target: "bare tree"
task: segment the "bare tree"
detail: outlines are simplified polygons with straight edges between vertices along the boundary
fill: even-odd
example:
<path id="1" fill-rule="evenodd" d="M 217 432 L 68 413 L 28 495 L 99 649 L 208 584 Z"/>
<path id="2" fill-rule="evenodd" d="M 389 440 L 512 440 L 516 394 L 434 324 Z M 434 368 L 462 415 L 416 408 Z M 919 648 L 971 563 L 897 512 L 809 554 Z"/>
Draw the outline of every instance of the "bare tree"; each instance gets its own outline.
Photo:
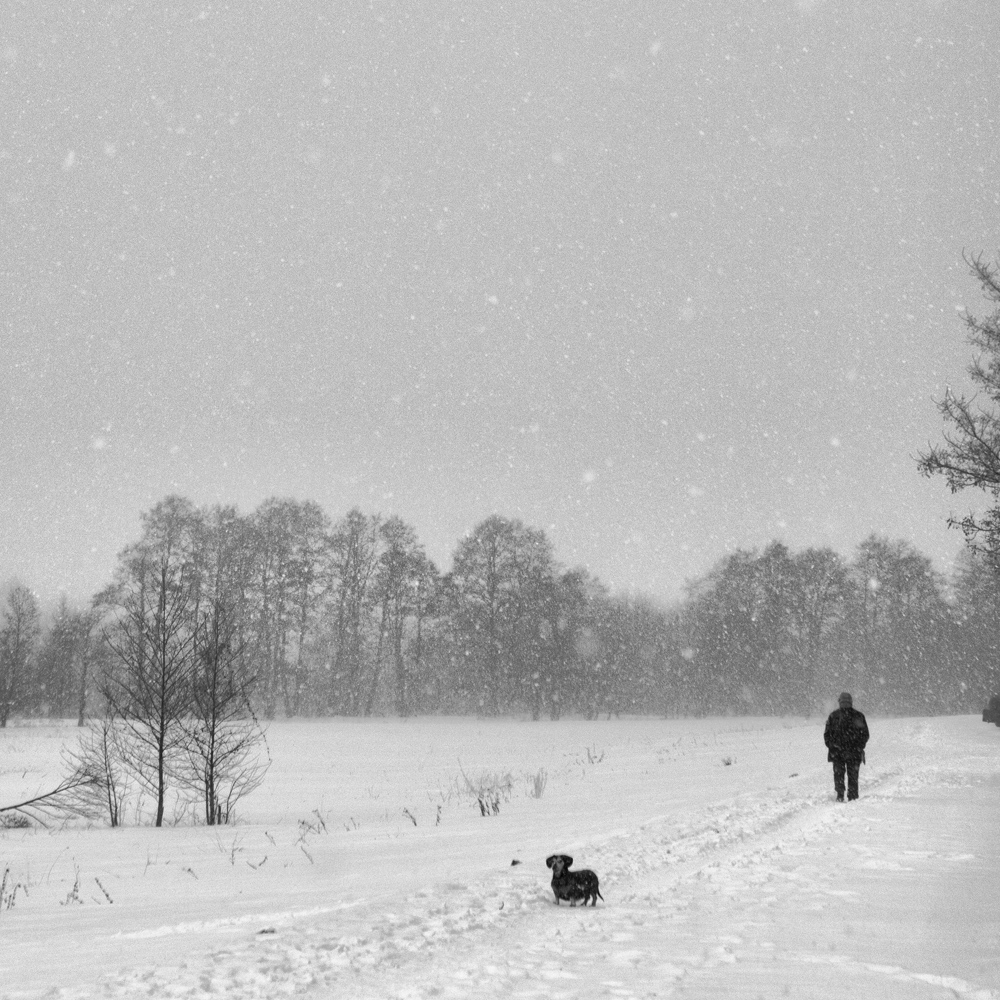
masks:
<path id="1" fill-rule="evenodd" d="M 40 616 L 37 599 L 31 590 L 23 585 L 14 583 L 8 591 L 3 609 L 3 624 L 0 630 L 0 728 L 4 728 L 27 683 L 30 664 L 40 632 Z"/>
<path id="2" fill-rule="evenodd" d="M 105 716 L 96 720 L 92 720 L 81 735 L 76 750 L 64 750 L 64 760 L 70 766 L 71 775 L 81 779 L 73 788 L 70 798 L 83 815 L 106 815 L 111 827 L 119 827 L 124 819 L 124 810 L 131 786 L 130 775 L 124 763 L 130 756 L 126 741 L 126 731 L 111 716 Z"/>
<path id="3" fill-rule="evenodd" d="M 788 707 L 795 686 L 789 626 L 792 583 L 792 564 L 789 550 L 780 542 L 772 542 L 763 552 L 738 550 L 722 559 L 705 578 L 689 587 L 689 610 L 685 617 L 689 648 L 693 651 L 692 673 L 697 672 L 699 710 L 716 711 L 748 710 L 765 711 Z"/>
<path id="4" fill-rule="evenodd" d="M 217 508 L 202 515 L 199 542 L 200 590 L 195 629 L 195 655 L 192 673 L 190 714 L 182 720 L 187 736 L 184 751 L 184 764 L 177 768 L 178 779 L 197 794 L 202 803 L 207 826 L 230 822 L 236 801 L 260 784 L 268 765 L 259 761 L 257 750 L 265 738 L 250 705 L 256 678 L 246 672 L 243 644 L 249 610 L 247 583 L 250 573 L 244 531 L 234 509 Z"/>
<path id="5" fill-rule="evenodd" d="M 603 687 L 604 624 L 608 618 L 609 603 L 607 589 L 587 569 L 578 567 L 562 574 L 550 598 L 543 603 L 543 636 L 546 640 L 546 669 L 542 675 L 533 714 L 542 712 L 546 705 L 550 717 L 554 720 L 576 705 L 581 706 L 589 718 L 594 718 L 604 703 L 606 692 L 595 689 Z"/>
<path id="6" fill-rule="evenodd" d="M 849 569 L 853 583 L 846 609 L 855 644 L 856 682 L 881 710 L 892 712 L 933 709 L 937 703 L 935 686 L 930 677 L 941 659 L 936 637 L 945 633 L 944 622 L 948 614 L 942 595 L 942 584 L 929 559 L 908 542 L 872 535 L 860 543 Z"/>
<path id="7" fill-rule="evenodd" d="M 295 502 L 270 499 L 260 505 L 252 516 L 252 536 L 250 542 L 253 552 L 254 575 L 251 586 L 253 601 L 253 658 L 259 663 L 264 716 L 274 718 L 287 671 L 287 647 L 289 628 L 288 596 L 290 588 L 291 534 L 289 526 L 289 507 Z"/>
<path id="8" fill-rule="evenodd" d="M 331 583 L 331 549 L 329 520 L 318 504 L 310 501 L 272 498 L 263 502 L 250 519 L 248 546 L 253 558 L 253 573 L 247 591 L 252 600 L 253 649 L 248 651 L 259 663 L 260 692 L 265 715 L 273 718 L 280 701 L 286 715 L 295 715 L 304 710 L 306 700 L 315 687 L 315 674 L 309 656 L 321 618 L 321 611 Z"/>
<path id="9" fill-rule="evenodd" d="M 493 515 L 475 527 L 457 546 L 450 582 L 456 634 L 478 676 L 483 712 L 494 716 L 514 702 L 538 705 L 541 699 L 539 677 L 541 648 L 545 633 L 543 590 L 555 573 L 551 547 L 543 531 L 525 526 L 522 522 Z"/>
<path id="10" fill-rule="evenodd" d="M 105 634 L 115 660 L 104 673 L 101 686 L 108 713 L 127 729 L 130 758 L 127 762 L 142 785 L 154 796 L 156 803 L 155 826 L 162 826 L 168 782 L 178 755 L 186 745 L 187 734 L 182 721 L 190 710 L 195 648 L 195 621 L 193 612 L 198 594 L 198 576 L 192 548 L 198 514 L 187 500 L 171 496 L 143 516 L 143 540 L 120 555 L 118 580 L 104 598 L 115 609 L 113 622 Z"/>
<path id="11" fill-rule="evenodd" d="M 186 764 L 177 771 L 180 780 L 197 793 L 203 804 L 206 825 L 228 824 L 236 801 L 260 785 L 269 764 L 259 761 L 258 751 L 265 738 L 251 707 L 252 678 L 242 677 L 239 644 L 240 610 L 221 595 L 215 595 L 204 611 L 198 632 L 197 659 L 191 691 L 191 714 L 183 721 L 186 731 L 185 752 Z"/>
<path id="12" fill-rule="evenodd" d="M 244 650 L 250 615 L 248 588 L 253 573 L 247 540 L 247 523 L 231 508 L 195 509 L 184 499 L 170 496 L 143 517 L 143 538 L 121 554 L 116 581 L 97 601 L 108 618 L 104 636 L 113 656 L 101 678 L 107 717 L 92 726 L 73 760 L 96 780 L 90 798 L 101 798 L 113 826 L 120 820 L 129 777 L 156 799 L 156 826 L 162 825 L 168 784 L 183 794 L 194 792 L 203 805 L 207 824 L 228 822 L 237 799 L 259 783 L 266 769 L 255 757 L 263 736 L 249 701 L 255 678 L 248 673 Z"/>
<path id="13" fill-rule="evenodd" d="M 984 694 L 1000 691 L 1000 663 L 996 654 L 1000 647 L 1000 576 L 985 554 L 966 549 L 957 561 L 954 584 L 955 592 L 956 652 L 963 669 L 953 678 L 960 690 L 953 700 L 956 710 L 969 707 L 970 702 Z M 969 688 L 968 695 L 961 689 Z"/>
<path id="14" fill-rule="evenodd" d="M 333 580 L 335 595 L 331 611 L 333 618 L 333 660 L 330 681 L 329 703 L 331 708 L 356 715 L 363 709 L 366 646 L 371 632 L 372 584 L 379 557 L 381 520 L 378 516 L 366 517 L 359 509 L 352 509 L 335 528 L 331 539 Z"/>
<path id="15" fill-rule="evenodd" d="M 92 674 L 102 650 L 106 651 L 106 647 L 100 642 L 100 626 L 101 613 L 98 605 L 95 601 L 88 609 L 74 613 L 74 620 L 78 669 L 77 676 L 77 724 L 79 728 L 85 726 Z"/>
<path id="16" fill-rule="evenodd" d="M 428 594 L 437 575 L 434 565 L 427 558 L 413 528 L 396 515 L 379 525 L 381 550 L 373 584 L 373 600 L 380 610 L 377 651 L 365 709 L 366 716 L 372 712 L 377 691 L 379 676 L 378 671 L 387 647 L 392 661 L 396 711 L 402 717 L 410 712 L 409 686 L 410 668 L 407 662 L 405 646 L 407 624 L 413 619 L 415 634 L 413 648 L 415 667 L 419 668 L 423 622 L 427 608 Z"/>
<path id="17" fill-rule="evenodd" d="M 97 651 L 94 640 L 98 614 L 93 608 L 75 609 L 63 594 L 53 614 L 51 625 L 38 655 L 36 677 L 36 698 L 40 707 L 46 710 L 48 715 L 64 718 L 76 716 L 80 726 L 84 726 L 88 688 L 92 664 Z"/>
<path id="18" fill-rule="evenodd" d="M 291 526 L 291 556 L 289 564 L 288 621 L 292 638 L 291 647 L 294 657 L 284 689 L 286 714 L 294 715 L 302 711 L 304 698 L 312 686 L 313 677 L 308 654 L 321 618 L 321 612 L 331 587 L 331 547 L 329 518 L 315 502 L 302 502 L 295 508 Z"/>
<path id="19" fill-rule="evenodd" d="M 798 669 L 793 681 L 792 706 L 808 715 L 813 705 L 817 672 L 821 664 L 825 646 L 844 614 L 845 603 L 850 591 L 847 566 L 842 558 L 830 548 L 809 548 L 791 557 L 793 582 L 790 593 L 790 616 L 789 627 L 798 663 Z"/>
<path id="20" fill-rule="evenodd" d="M 41 712 L 50 717 L 64 718 L 74 710 L 76 685 L 74 675 L 75 648 L 76 644 L 72 622 L 73 612 L 66 595 L 62 594 L 54 610 L 36 658 L 34 701 Z"/>

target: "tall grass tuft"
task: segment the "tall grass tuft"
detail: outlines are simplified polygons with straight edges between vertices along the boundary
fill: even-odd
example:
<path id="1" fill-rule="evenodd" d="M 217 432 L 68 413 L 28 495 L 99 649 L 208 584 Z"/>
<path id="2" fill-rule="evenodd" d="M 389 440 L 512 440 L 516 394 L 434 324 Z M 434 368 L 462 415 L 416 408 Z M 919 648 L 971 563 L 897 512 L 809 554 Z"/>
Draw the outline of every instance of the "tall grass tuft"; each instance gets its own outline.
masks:
<path id="1" fill-rule="evenodd" d="M 482 817 L 499 815 L 501 803 L 509 802 L 513 791 L 514 781 L 511 772 L 485 772 L 473 781 L 458 762 L 464 784 L 464 791 L 476 800 Z"/>
<path id="2" fill-rule="evenodd" d="M 547 782 L 548 776 L 545 768 L 540 768 L 533 776 L 529 775 L 530 784 L 529 791 L 532 797 L 536 799 L 540 799 L 544 792 Z"/>

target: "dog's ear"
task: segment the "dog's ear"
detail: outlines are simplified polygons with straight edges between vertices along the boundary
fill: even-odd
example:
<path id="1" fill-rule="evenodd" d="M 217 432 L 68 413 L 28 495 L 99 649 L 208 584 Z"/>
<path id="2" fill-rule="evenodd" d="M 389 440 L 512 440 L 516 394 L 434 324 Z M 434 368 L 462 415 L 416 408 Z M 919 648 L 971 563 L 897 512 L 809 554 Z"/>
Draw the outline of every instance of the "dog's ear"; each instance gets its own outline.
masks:
<path id="1" fill-rule="evenodd" d="M 568 869 L 572 867 L 573 863 L 573 858 L 566 855 L 562 855 L 561 858 L 563 862 L 564 868 Z"/>
<path id="2" fill-rule="evenodd" d="M 546 859 L 546 863 L 547 867 L 551 869 L 557 857 L 556 855 L 552 855 Z"/>

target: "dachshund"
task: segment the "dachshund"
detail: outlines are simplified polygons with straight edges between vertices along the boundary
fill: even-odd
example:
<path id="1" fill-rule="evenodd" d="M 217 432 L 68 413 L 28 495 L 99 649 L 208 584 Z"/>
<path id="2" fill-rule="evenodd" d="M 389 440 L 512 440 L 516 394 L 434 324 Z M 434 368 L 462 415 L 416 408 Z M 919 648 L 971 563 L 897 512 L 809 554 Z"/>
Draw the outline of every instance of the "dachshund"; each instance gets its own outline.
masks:
<path id="1" fill-rule="evenodd" d="M 546 859 L 546 864 L 553 872 L 551 884 L 557 906 L 562 898 L 568 901 L 574 907 L 581 898 L 585 907 L 591 899 L 591 906 L 596 906 L 597 898 L 604 899 L 599 890 L 599 878 L 592 870 L 569 871 L 573 861 L 572 857 L 565 855 L 552 855 Z"/>

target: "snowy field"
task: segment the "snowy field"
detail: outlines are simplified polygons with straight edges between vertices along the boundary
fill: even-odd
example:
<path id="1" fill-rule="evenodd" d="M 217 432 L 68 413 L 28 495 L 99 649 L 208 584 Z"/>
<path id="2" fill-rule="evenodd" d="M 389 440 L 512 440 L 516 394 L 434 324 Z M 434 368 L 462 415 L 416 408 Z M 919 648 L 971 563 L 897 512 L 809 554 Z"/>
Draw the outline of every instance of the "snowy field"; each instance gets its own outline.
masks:
<path id="1" fill-rule="evenodd" d="M 0 869 L 9 869 L 0 916 L 0 997 L 379 998 L 461 997 L 1000 998 L 1000 729 L 971 717 L 869 719 L 872 735 L 858 803 L 835 804 L 819 719 L 618 720 L 541 722 L 450 719 L 296 721 L 272 724 L 267 736 L 273 763 L 263 786 L 241 804 L 236 826 L 0 831 Z M 0 729 L 0 803 L 8 804 L 56 783 L 61 745 L 75 743 L 76 730 L 68 724 Z M 554 905 L 544 858 L 557 850 L 598 872 L 605 902 L 588 909 Z M 484 817 L 469 784 L 490 787 L 499 810 Z"/>

